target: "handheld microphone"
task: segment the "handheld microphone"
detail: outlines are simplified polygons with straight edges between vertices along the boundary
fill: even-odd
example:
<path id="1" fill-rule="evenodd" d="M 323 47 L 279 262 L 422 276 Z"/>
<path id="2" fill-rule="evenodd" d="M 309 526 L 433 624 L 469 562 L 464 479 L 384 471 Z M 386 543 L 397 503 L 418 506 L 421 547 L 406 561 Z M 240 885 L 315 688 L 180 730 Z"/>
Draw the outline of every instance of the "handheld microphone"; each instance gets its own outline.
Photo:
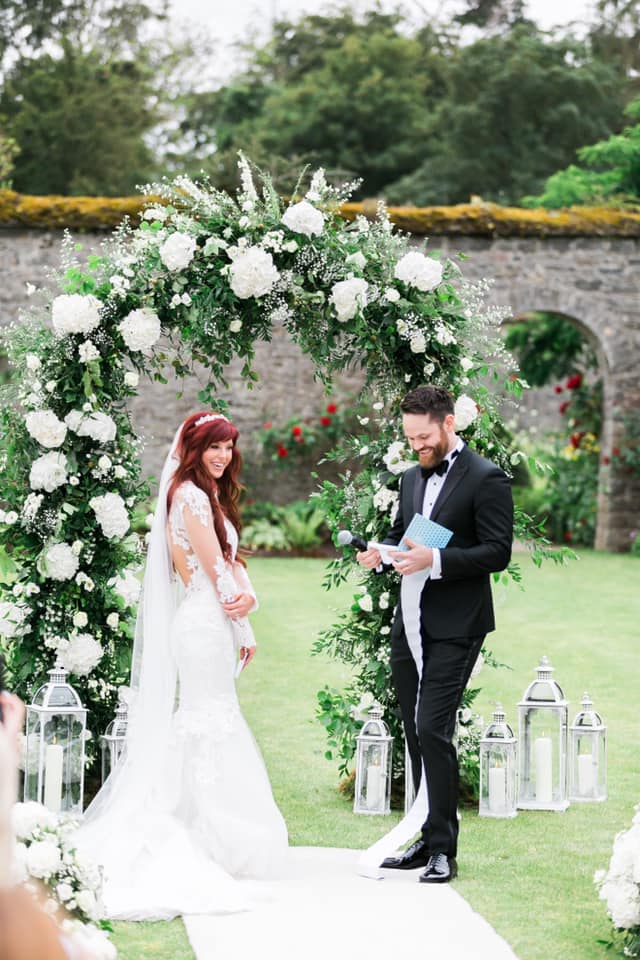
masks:
<path id="1" fill-rule="evenodd" d="M 364 538 L 356 534 L 352 534 L 350 530 L 342 530 L 338 532 L 337 537 L 338 544 L 342 546 L 351 546 L 360 551 L 364 551 L 368 550 L 368 543 Z"/>

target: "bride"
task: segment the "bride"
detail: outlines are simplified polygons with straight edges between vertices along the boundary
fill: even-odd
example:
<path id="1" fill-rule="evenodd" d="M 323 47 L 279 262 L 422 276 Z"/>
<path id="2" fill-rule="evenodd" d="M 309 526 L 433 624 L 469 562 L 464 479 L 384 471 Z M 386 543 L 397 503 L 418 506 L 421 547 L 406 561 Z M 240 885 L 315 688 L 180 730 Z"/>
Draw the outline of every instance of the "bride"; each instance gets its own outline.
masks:
<path id="1" fill-rule="evenodd" d="M 167 919 L 179 914 L 231 912 L 248 908 L 252 897 L 246 878 L 263 879 L 275 876 L 284 862 L 287 846 L 286 826 L 274 800 L 259 750 L 241 713 L 235 689 L 235 675 L 253 659 L 256 644 L 246 614 L 258 605 L 242 560 L 238 556 L 238 475 L 241 463 L 237 428 L 220 413 L 203 413 L 191 415 L 178 430 L 162 471 L 137 622 L 131 685 L 137 691 L 131 709 L 126 754 L 89 807 L 77 837 L 78 847 L 103 867 L 105 912 L 110 918 L 132 920 Z"/>

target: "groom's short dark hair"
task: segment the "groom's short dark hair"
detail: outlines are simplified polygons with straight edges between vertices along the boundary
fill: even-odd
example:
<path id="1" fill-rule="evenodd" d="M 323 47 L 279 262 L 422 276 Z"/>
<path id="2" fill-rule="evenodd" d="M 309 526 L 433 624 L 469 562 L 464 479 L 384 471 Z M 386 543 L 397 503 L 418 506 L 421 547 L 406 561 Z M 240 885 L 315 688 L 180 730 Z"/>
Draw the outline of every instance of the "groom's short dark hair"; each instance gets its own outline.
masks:
<path id="1" fill-rule="evenodd" d="M 447 415 L 454 413 L 454 399 L 447 389 L 431 385 L 424 385 L 416 388 L 408 393 L 399 404 L 402 413 L 429 415 L 433 420 L 442 423 Z"/>

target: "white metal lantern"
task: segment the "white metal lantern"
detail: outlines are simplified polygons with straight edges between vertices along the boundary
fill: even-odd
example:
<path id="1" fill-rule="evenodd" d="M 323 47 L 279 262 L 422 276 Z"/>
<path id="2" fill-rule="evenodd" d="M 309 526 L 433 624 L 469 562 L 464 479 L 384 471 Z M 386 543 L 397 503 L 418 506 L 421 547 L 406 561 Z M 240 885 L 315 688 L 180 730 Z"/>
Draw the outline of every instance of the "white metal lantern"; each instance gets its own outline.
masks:
<path id="1" fill-rule="evenodd" d="M 377 815 L 389 814 L 390 810 L 392 759 L 392 747 L 393 739 L 387 726 L 382 719 L 383 711 L 381 706 L 374 702 L 369 711 L 369 718 L 364 724 L 357 739 L 355 797 L 354 798 L 354 813 Z"/>
<path id="2" fill-rule="evenodd" d="M 39 688 L 26 711 L 26 742 L 24 772 L 24 799 L 43 803 L 54 812 L 82 813 L 83 805 L 86 726 L 87 711 L 83 708 L 78 692 L 66 681 L 67 673 L 58 662 L 49 672 L 50 680 Z"/>
<path id="3" fill-rule="evenodd" d="M 518 809 L 542 809 L 558 811 L 565 811 L 569 804 L 567 796 L 567 753 L 568 705 L 561 688 L 552 677 L 553 668 L 547 658 L 543 656 L 537 669 L 536 679 L 529 685 L 519 705 L 519 731 L 520 753 L 519 766 Z"/>
<path id="4" fill-rule="evenodd" d="M 100 736 L 102 757 L 101 775 L 102 773 L 102 784 L 124 756 L 126 749 L 126 739 L 128 724 L 128 705 L 121 694 L 114 719 L 110 721 L 104 734 Z"/>
<path id="5" fill-rule="evenodd" d="M 606 728 L 601 717 L 594 709 L 588 693 L 584 693 L 581 704 L 581 709 L 570 728 L 570 800 L 579 802 L 604 801 L 607 797 L 606 742 Z"/>
<path id="6" fill-rule="evenodd" d="M 502 818 L 514 818 L 517 814 L 516 802 L 517 762 L 517 741 L 510 726 L 506 721 L 506 717 L 501 705 L 497 703 L 492 721 L 488 726 L 479 745 L 480 770 L 479 805 L 479 815 L 484 816 Z"/>

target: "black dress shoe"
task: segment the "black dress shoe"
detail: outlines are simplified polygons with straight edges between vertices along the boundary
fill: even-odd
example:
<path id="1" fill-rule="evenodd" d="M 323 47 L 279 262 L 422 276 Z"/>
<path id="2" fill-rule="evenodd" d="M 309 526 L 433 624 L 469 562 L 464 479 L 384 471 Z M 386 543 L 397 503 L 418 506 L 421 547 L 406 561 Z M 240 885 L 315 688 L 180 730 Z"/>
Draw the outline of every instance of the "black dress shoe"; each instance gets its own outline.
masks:
<path id="1" fill-rule="evenodd" d="M 420 839 L 414 843 L 403 853 L 396 856 L 387 857 L 381 864 L 381 868 L 408 870 L 426 866 L 430 860 L 430 856 L 428 847 L 424 840 Z"/>
<path id="2" fill-rule="evenodd" d="M 424 883 L 446 883 L 453 879 L 457 876 L 457 864 L 455 858 L 448 858 L 446 854 L 440 853 L 430 857 L 424 872 L 419 878 L 419 882 Z"/>

